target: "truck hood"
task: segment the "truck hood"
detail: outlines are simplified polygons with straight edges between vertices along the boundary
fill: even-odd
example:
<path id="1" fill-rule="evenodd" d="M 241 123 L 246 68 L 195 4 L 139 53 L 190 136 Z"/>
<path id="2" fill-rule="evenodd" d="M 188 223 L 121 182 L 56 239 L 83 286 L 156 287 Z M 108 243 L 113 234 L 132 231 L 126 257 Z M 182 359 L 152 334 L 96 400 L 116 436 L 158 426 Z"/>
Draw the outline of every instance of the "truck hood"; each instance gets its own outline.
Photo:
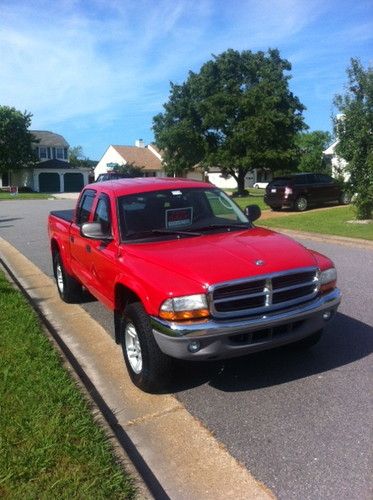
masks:
<path id="1" fill-rule="evenodd" d="M 158 242 L 154 241 L 146 243 L 126 246 L 126 252 L 134 257 L 143 261 L 143 266 L 147 262 L 162 268 L 180 277 L 195 281 L 204 287 L 221 282 L 291 269 L 313 266 L 317 265 L 317 261 L 312 253 L 304 247 L 288 237 L 272 231 L 260 228 L 254 228 L 247 230 L 204 235 L 197 237 L 191 237 Z"/>

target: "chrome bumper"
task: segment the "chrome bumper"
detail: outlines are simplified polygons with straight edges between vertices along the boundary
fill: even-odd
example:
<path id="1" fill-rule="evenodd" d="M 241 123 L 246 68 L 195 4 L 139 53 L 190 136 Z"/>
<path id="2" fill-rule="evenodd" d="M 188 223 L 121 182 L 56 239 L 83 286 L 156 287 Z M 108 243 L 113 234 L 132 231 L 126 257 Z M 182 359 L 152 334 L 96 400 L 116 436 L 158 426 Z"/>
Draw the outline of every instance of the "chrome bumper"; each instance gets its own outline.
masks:
<path id="1" fill-rule="evenodd" d="M 341 299 L 341 292 L 336 288 L 330 292 L 320 296 L 310 302 L 280 312 L 276 311 L 269 314 L 235 320 L 218 320 L 210 319 L 198 322 L 179 323 L 166 321 L 156 317 L 150 317 L 154 336 L 161 351 L 173 357 L 183 359 L 217 359 L 238 356 L 248 353 L 267 349 L 299 340 L 310 335 L 323 327 L 327 320 L 323 316 L 325 312 L 329 311 L 332 317 L 336 311 Z M 254 340 L 249 334 L 269 330 L 274 333 L 268 338 Z M 199 351 L 191 353 L 189 348 L 191 341 L 198 341 L 200 345 Z M 289 325 L 293 325 L 290 331 L 281 332 L 281 325 Z M 247 334 L 247 341 L 237 342 L 238 336 Z M 279 332 L 274 332 L 276 328 Z"/>

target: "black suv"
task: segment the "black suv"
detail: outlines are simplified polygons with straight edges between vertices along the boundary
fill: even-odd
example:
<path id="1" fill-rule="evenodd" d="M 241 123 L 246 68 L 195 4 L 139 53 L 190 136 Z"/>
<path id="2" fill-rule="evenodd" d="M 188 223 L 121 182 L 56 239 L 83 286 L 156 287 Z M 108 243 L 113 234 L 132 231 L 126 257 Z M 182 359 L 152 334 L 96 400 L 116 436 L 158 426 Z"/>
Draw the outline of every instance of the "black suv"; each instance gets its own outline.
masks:
<path id="1" fill-rule="evenodd" d="M 350 203 L 350 196 L 342 189 L 340 184 L 334 179 L 328 175 L 315 173 L 303 173 L 299 174 L 294 174 L 278 177 L 274 179 L 267 185 L 264 197 L 264 202 L 274 210 L 279 210 L 282 208 L 290 208 L 299 211 L 304 211 L 311 205 L 319 205 L 328 202 L 337 202 L 341 204 L 346 204 Z"/>

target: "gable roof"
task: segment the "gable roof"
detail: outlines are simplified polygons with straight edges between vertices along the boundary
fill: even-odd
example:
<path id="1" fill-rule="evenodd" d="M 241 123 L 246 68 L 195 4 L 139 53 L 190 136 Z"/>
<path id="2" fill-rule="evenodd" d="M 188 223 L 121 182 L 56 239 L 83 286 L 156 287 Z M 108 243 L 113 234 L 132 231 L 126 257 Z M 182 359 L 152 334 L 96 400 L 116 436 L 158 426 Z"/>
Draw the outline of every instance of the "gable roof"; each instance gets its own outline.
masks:
<path id="1" fill-rule="evenodd" d="M 161 161 L 151 150 L 146 147 L 127 146 L 113 145 L 112 146 L 124 160 L 128 163 L 133 163 L 135 166 L 142 167 L 146 170 L 162 170 L 162 165 Z"/>
<path id="2" fill-rule="evenodd" d="M 40 146 L 51 147 L 55 146 L 68 148 L 69 145 L 62 135 L 61 135 L 48 131 L 30 130 L 30 133 L 38 140 L 37 145 Z"/>
<path id="3" fill-rule="evenodd" d="M 337 140 L 334 142 L 325 150 L 323 152 L 324 155 L 334 155 L 335 153 L 336 146 L 338 145 L 339 141 Z"/>

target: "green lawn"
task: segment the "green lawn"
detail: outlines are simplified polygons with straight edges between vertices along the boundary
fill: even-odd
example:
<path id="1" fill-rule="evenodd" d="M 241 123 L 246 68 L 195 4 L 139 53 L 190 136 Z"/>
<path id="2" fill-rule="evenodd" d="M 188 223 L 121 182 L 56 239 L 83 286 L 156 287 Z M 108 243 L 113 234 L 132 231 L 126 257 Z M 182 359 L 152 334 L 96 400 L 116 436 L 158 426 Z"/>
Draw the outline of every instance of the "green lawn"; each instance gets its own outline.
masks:
<path id="1" fill-rule="evenodd" d="M 299 214 L 273 218 L 257 221 L 257 225 L 273 228 L 279 228 L 327 234 L 340 236 L 373 240 L 373 222 L 366 224 L 353 224 L 346 222 L 355 218 L 354 209 L 352 206 L 346 206 L 320 211 L 309 211 Z"/>
<path id="2" fill-rule="evenodd" d="M 94 421 L 89 405 L 62 365 L 60 357 L 42 331 L 36 315 L 19 291 L 13 289 L 0 271 L 0 309 L 1 313 L 0 340 L 0 498 L 65 498 L 135 498 L 135 490 L 131 480 L 125 473 L 114 457 L 108 440 L 103 431 Z"/>
<path id="3" fill-rule="evenodd" d="M 51 197 L 51 195 L 47 193 L 20 193 L 17 195 L 11 195 L 10 193 L 4 192 L 0 192 L 0 201 L 3 200 L 10 200 L 27 199 L 25 200 L 34 199 L 47 199 Z"/>
<path id="4" fill-rule="evenodd" d="M 249 205 L 256 204 L 263 210 L 267 210 L 270 208 L 264 203 L 263 198 L 265 191 L 266 190 L 250 188 L 249 191 L 250 195 L 245 197 L 238 197 L 232 198 L 235 203 L 242 209 Z M 225 190 L 230 196 L 234 190 Z"/>

